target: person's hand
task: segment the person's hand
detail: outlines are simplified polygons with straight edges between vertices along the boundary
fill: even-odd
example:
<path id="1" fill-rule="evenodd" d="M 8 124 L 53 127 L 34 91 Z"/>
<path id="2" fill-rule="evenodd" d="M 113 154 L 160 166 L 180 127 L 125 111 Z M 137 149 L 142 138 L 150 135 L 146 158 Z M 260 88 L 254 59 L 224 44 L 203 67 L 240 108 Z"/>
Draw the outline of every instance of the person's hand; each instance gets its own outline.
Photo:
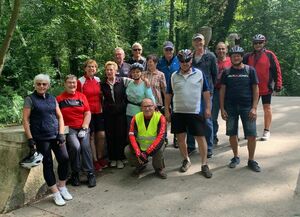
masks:
<path id="1" fill-rule="evenodd" d="M 257 115 L 256 108 L 252 108 L 249 113 L 249 120 L 251 121 L 255 121 L 257 117 Z"/>
<path id="2" fill-rule="evenodd" d="M 80 129 L 80 131 L 78 133 L 78 138 L 83 138 L 87 135 L 88 131 L 88 128 L 84 128 Z"/>
<path id="3" fill-rule="evenodd" d="M 276 93 L 277 92 L 280 92 L 282 90 L 282 86 L 278 86 L 276 85 L 274 89 Z"/>
<path id="4" fill-rule="evenodd" d="M 138 155 L 138 160 L 140 164 L 144 164 L 148 162 L 148 156 L 146 152 L 141 152 L 139 156 Z"/>
<path id="5" fill-rule="evenodd" d="M 150 88 L 151 86 L 150 82 L 147 78 L 143 77 L 142 79 L 144 82 L 147 88 Z"/>
<path id="6" fill-rule="evenodd" d="M 167 122 L 171 122 L 171 117 L 169 109 L 165 109 L 165 117 L 167 121 Z"/>
<path id="7" fill-rule="evenodd" d="M 58 134 L 56 140 L 57 140 L 57 144 L 61 145 L 65 143 L 65 135 L 63 134 Z"/>
<path id="8" fill-rule="evenodd" d="M 211 117 L 211 111 L 208 107 L 207 109 L 205 109 L 204 115 L 205 119 L 207 119 Z"/>
<path id="9" fill-rule="evenodd" d="M 226 111 L 225 110 L 221 110 L 221 116 L 223 120 L 227 121 L 228 117 L 228 115 Z"/>

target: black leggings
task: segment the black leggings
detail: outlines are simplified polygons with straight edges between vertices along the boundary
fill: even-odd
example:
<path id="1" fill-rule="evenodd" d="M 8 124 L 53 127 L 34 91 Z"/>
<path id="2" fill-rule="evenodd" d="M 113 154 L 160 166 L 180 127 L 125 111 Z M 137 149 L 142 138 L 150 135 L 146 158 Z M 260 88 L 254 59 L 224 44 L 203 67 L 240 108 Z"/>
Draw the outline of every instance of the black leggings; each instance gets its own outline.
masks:
<path id="1" fill-rule="evenodd" d="M 49 187 L 54 185 L 56 184 L 56 180 L 55 175 L 53 169 L 53 161 L 52 157 L 51 150 L 54 152 L 56 159 L 58 163 L 58 167 L 57 169 L 59 180 L 66 180 L 68 175 L 68 164 L 69 158 L 67 150 L 65 144 L 61 146 L 57 144 L 57 140 L 46 140 L 44 141 L 36 141 L 37 143 L 37 151 L 39 151 L 43 156 L 43 170 L 44 178 L 46 182 Z"/>

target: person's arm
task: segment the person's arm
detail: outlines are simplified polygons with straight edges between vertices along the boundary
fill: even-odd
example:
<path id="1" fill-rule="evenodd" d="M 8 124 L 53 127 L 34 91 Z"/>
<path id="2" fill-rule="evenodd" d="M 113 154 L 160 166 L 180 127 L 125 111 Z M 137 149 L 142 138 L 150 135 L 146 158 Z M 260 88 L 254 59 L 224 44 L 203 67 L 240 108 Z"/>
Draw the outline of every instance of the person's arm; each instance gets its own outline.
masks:
<path id="1" fill-rule="evenodd" d="M 91 119 L 91 112 L 89 111 L 85 111 L 84 113 L 84 117 L 82 125 L 82 129 L 83 128 L 87 129 L 89 126 Z"/>
<path id="2" fill-rule="evenodd" d="M 211 96 L 209 91 L 208 90 L 204 92 L 203 93 L 203 94 L 205 105 L 204 117 L 206 118 L 210 118 L 211 116 L 211 102 L 210 98 Z"/>
<path id="3" fill-rule="evenodd" d="M 64 134 L 64 123 L 63 116 L 60 109 L 58 105 L 58 103 L 56 103 L 56 115 L 58 120 L 59 126 L 59 134 Z"/>
<path id="4" fill-rule="evenodd" d="M 149 86 L 148 88 L 145 82 L 145 94 L 146 98 L 148 98 L 152 99 L 153 103 L 156 103 L 156 101 L 151 88 Z"/>
<path id="5" fill-rule="evenodd" d="M 252 103 L 252 107 L 249 113 L 249 118 L 252 122 L 253 121 L 257 118 L 257 106 L 259 98 L 259 91 L 258 84 L 253 84 L 252 86 L 253 98 Z"/>
<path id="6" fill-rule="evenodd" d="M 217 80 L 218 69 L 217 60 L 217 59 L 215 55 L 213 53 L 212 56 L 212 60 L 211 69 L 211 73 L 213 85 L 212 89 L 215 85 Z"/>
<path id="7" fill-rule="evenodd" d="M 169 82 L 169 84 L 166 89 L 165 100 L 165 117 L 168 122 L 171 122 L 171 118 L 170 114 L 171 108 L 171 102 L 173 94 L 172 83 L 172 76 Z"/>
<path id="8" fill-rule="evenodd" d="M 161 115 L 159 123 L 160 126 L 158 135 L 157 136 L 153 143 L 148 147 L 146 151 L 147 155 L 151 155 L 152 156 L 161 148 L 164 143 L 164 139 L 166 128 L 166 120 L 164 116 L 162 115 Z"/>
<path id="9" fill-rule="evenodd" d="M 129 140 L 132 147 L 135 153 L 136 157 L 139 157 L 141 155 L 141 151 L 138 144 L 137 144 L 135 132 L 136 128 L 135 130 L 135 116 L 134 116 L 131 121 L 130 123 L 129 134 Z"/>
<path id="10" fill-rule="evenodd" d="M 26 139 L 31 139 L 33 138 L 30 130 L 30 120 L 31 108 L 27 107 L 24 107 L 23 110 L 23 118 L 22 122 L 26 137 L 28 138 Z"/>
<path id="11" fill-rule="evenodd" d="M 166 82 L 165 75 L 162 73 L 160 81 L 160 88 L 164 98 L 165 98 L 166 94 Z"/>
<path id="12" fill-rule="evenodd" d="M 219 95 L 220 99 L 219 99 L 221 114 L 222 119 L 226 121 L 228 117 L 227 113 L 224 106 L 225 97 L 226 87 L 224 84 L 222 84 L 220 90 Z"/>

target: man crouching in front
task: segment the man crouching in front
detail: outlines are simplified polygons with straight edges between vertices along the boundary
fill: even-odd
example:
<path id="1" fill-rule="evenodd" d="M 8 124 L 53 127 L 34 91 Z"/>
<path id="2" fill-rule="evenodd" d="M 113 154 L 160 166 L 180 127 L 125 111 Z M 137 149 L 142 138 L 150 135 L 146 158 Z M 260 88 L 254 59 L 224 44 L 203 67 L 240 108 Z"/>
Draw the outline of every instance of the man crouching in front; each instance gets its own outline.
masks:
<path id="1" fill-rule="evenodd" d="M 137 114 L 132 118 L 129 131 L 129 136 L 130 144 L 125 149 L 125 154 L 130 164 L 136 167 L 133 173 L 133 175 L 139 176 L 146 167 L 148 162 L 148 157 L 152 155 L 152 164 L 155 171 L 155 175 L 162 179 L 166 179 L 168 177 L 164 171 L 165 166 L 163 152 L 165 148 L 164 142 L 164 138 L 166 126 L 166 120 L 164 116 L 159 112 L 155 111 L 156 106 L 152 100 L 146 97 L 142 102 L 141 107 L 142 112 Z"/>

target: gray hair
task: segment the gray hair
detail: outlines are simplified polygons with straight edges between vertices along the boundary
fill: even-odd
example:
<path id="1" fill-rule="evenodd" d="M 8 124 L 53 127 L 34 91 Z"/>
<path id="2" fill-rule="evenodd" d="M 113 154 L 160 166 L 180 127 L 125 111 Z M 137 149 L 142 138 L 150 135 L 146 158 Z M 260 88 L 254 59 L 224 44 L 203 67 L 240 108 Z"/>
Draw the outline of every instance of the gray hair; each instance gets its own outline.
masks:
<path id="1" fill-rule="evenodd" d="M 136 42 L 132 45 L 132 49 L 137 46 L 141 48 L 142 50 L 142 45 L 140 43 Z"/>
<path id="2" fill-rule="evenodd" d="M 115 52 L 120 51 L 124 54 L 126 53 L 124 51 L 123 48 L 119 47 L 116 47 L 115 50 Z"/>
<path id="3" fill-rule="evenodd" d="M 50 79 L 49 75 L 45 74 L 39 74 L 35 76 L 33 82 L 34 80 L 34 84 L 36 84 L 37 81 L 47 81 L 47 82 L 50 86 Z"/>

